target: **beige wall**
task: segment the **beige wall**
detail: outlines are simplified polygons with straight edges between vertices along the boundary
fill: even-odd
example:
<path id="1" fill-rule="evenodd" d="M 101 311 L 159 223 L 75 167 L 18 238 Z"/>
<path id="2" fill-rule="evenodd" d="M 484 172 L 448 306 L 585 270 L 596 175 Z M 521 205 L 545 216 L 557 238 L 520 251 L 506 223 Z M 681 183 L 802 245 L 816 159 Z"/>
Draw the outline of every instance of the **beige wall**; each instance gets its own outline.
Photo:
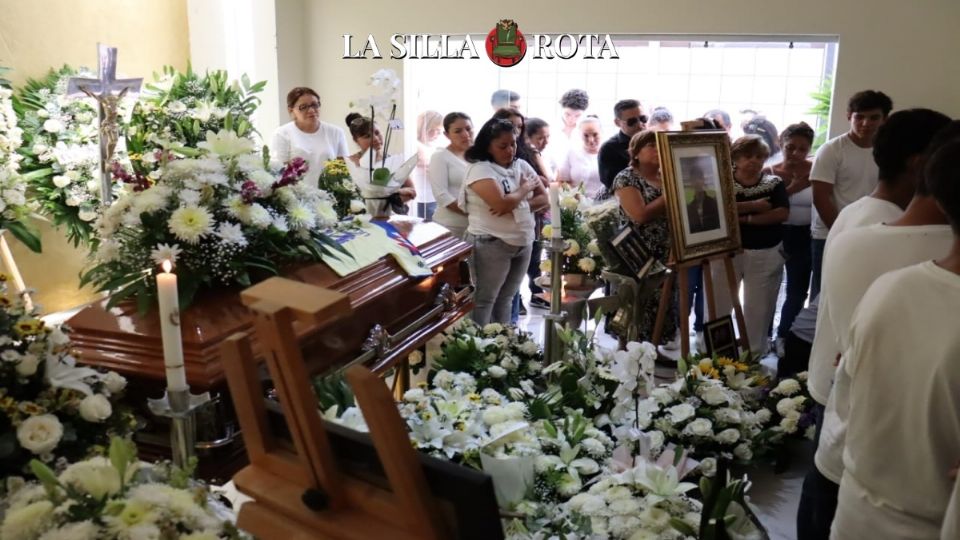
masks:
<path id="1" fill-rule="evenodd" d="M 149 81 L 152 73 L 167 63 L 185 70 L 189 57 L 189 41 L 185 0 L 0 0 L 0 65 L 14 69 L 5 76 L 18 86 L 28 78 L 41 76 L 50 68 L 65 65 L 97 67 L 96 44 L 102 42 L 119 48 L 118 76 L 142 76 Z M 41 255 L 32 254 L 16 241 L 12 241 L 15 257 L 28 285 L 39 290 L 38 300 L 47 312 L 68 308 L 84 302 L 92 297 L 91 291 L 79 291 L 77 277 L 83 266 L 85 253 L 70 246 L 64 236 L 48 226 L 41 226 L 44 251 Z"/>
<path id="2" fill-rule="evenodd" d="M 817 0 L 795 1 L 771 0 L 614 0 L 598 2 L 489 0 L 482 2 L 442 2 L 410 0 L 401 4 L 384 0 L 353 2 L 325 0 L 305 0 L 306 5 L 299 19 L 305 21 L 304 48 L 309 82 L 324 97 L 324 119 L 341 125 L 351 99 L 358 95 L 370 74 L 381 67 L 392 67 L 402 74 L 402 60 L 342 60 L 342 34 L 349 33 L 357 37 L 373 33 L 386 57 L 392 33 L 487 33 L 500 18 L 514 18 L 525 33 L 551 33 L 754 34 L 822 35 L 839 36 L 836 88 L 837 101 L 845 103 L 847 97 L 858 89 L 879 88 L 891 95 L 897 107 L 924 106 L 935 108 L 953 116 L 960 116 L 960 31 L 960 3 L 956 0 Z M 830 130 L 835 134 L 845 131 L 844 109 L 835 107 Z M 295 3 L 278 0 L 278 9 L 299 9 Z"/>

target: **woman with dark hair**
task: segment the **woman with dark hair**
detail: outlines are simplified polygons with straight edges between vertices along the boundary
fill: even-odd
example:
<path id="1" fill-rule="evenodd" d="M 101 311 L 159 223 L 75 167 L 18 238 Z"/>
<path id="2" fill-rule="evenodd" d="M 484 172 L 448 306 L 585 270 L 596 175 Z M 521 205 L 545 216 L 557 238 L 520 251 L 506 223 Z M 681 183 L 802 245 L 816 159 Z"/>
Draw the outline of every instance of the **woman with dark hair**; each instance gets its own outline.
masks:
<path id="1" fill-rule="evenodd" d="M 394 170 L 402 164 L 402 156 L 396 155 L 389 155 L 384 158 L 383 149 L 383 139 L 380 130 L 369 117 L 365 117 L 358 113 L 354 112 L 346 116 L 345 121 L 349 128 L 353 140 L 360 150 L 356 153 L 348 156 L 347 162 L 350 167 L 352 180 L 358 185 L 363 195 L 369 185 L 371 173 L 368 151 L 373 153 L 373 169 L 379 168 L 382 164 L 390 170 Z M 365 194 L 368 210 L 374 217 L 381 217 L 400 212 L 401 206 L 405 207 L 407 203 L 416 197 L 416 191 L 411 178 L 406 178 L 401 187 L 395 195 L 400 201 L 392 201 L 387 198 L 388 204 L 384 204 L 380 197 L 369 197 Z"/>
<path id="2" fill-rule="evenodd" d="M 556 165 L 553 160 L 544 153 L 550 140 L 550 127 L 547 122 L 539 118 L 530 118 L 526 121 L 525 130 L 525 139 L 531 150 L 531 154 L 537 159 L 544 174 L 548 181 L 552 181 L 555 179 Z"/>
<path id="3" fill-rule="evenodd" d="M 545 189 L 548 185 L 548 169 L 539 151 L 532 145 L 527 137 L 528 130 L 527 121 L 523 115 L 514 109 L 501 109 L 493 115 L 493 119 L 508 119 L 514 124 L 517 141 L 516 158 L 528 163 L 534 169 Z M 540 242 L 542 229 L 545 222 L 546 211 L 536 213 L 535 233 L 529 266 L 527 272 L 529 289 L 531 293 L 531 306 L 544 309 L 550 309 L 549 301 L 542 297 L 543 289 L 536 284 L 535 280 L 541 275 L 540 264 L 542 253 L 542 247 Z M 527 310 L 523 307 L 519 293 L 515 299 L 513 322 L 517 320 L 520 314 L 525 314 Z M 546 122 L 539 120 L 543 125 L 534 122 L 534 126 L 546 127 Z"/>
<path id="4" fill-rule="evenodd" d="M 786 297 L 781 310 L 776 342 L 778 356 L 783 357 L 785 341 L 790 332 L 790 328 L 796 316 L 803 307 L 806 300 L 809 287 L 812 267 L 810 246 L 811 242 L 810 226 L 811 222 L 812 194 L 809 177 L 812 163 L 808 158 L 815 134 L 813 129 L 804 122 L 788 125 L 779 136 L 784 160 L 770 168 L 768 172 L 782 179 L 789 197 L 790 211 L 789 217 L 783 226 L 783 252 L 786 259 Z"/>
<path id="5" fill-rule="evenodd" d="M 653 257 L 665 265 L 669 256 L 670 235 L 665 208 L 665 204 L 655 132 L 651 130 L 644 130 L 632 135 L 628 145 L 628 167 L 617 174 L 610 188 L 619 201 L 623 220 L 633 224 L 643 243 Z M 651 341 L 660 301 L 660 288 L 645 299 L 639 315 L 637 341 Z M 664 348 L 675 349 L 679 343 L 677 331 L 677 300 L 675 295 L 671 300 L 665 321 L 664 336 L 671 336 Z"/>
<path id="6" fill-rule="evenodd" d="M 320 112 L 321 104 L 319 95 L 312 89 L 305 87 L 296 87 L 289 92 L 286 99 L 288 112 L 292 120 L 276 129 L 270 150 L 272 157 L 281 162 L 286 162 L 295 157 L 301 157 L 308 163 L 308 170 L 304 179 L 316 185 L 325 162 L 330 159 L 343 158 L 348 154 L 346 138 L 342 129 L 320 120 Z"/>
<path id="7" fill-rule="evenodd" d="M 764 162 L 769 156 L 769 148 L 759 135 L 746 135 L 733 142 L 730 152 L 733 168 L 740 233 L 743 252 L 733 258 L 734 280 L 738 285 L 743 282 L 743 310 L 751 354 L 760 359 L 768 350 L 768 332 L 775 309 L 782 276 L 784 259 L 780 252 L 783 235 L 783 225 L 790 213 L 789 200 L 781 178 L 764 172 Z M 717 317 L 731 313 L 732 301 L 728 287 L 714 287 L 714 297 Z M 728 283 L 724 265 L 711 265 L 713 284 Z"/>
<path id="8" fill-rule="evenodd" d="M 433 217 L 434 221 L 446 227 L 458 238 L 463 238 L 467 228 L 468 222 L 465 210 L 458 205 L 457 200 L 462 189 L 466 171 L 468 164 L 465 160 L 465 153 L 473 144 L 473 125 L 469 116 L 461 112 L 453 112 L 446 115 L 443 120 L 444 133 L 450 143 L 447 147 L 434 153 L 431 158 L 428 170 L 428 177 L 438 206 Z"/>
<path id="9" fill-rule="evenodd" d="M 510 323 L 513 300 L 522 281 L 530 260 L 531 246 L 534 239 L 534 213 L 547 205 L 546 192 L 535 170 L 523 160 L 517 159 L 517 138 L 515 126 L 509 120 L 493 118 L 485 123 L 477 135 L 475 143 L 465 153 L 466 160 L 471 163 L 466 171 L 460 205 L 468 214 L 467 242 L 472 244 L 474 249 L 471 259 L 471 267 L 476 288 L 473 320 L 482 325 L 492 322 Z"/>
<path id="10" fill-rule="evenodd" d="M 748 120 L 744 121 L 741 127 L 745 135 L 757 135 L 761 137 L 769 150 L 768 165 L 779 160 L 781 151 L 777 128 L 763 115 L 756 114 Z"/>

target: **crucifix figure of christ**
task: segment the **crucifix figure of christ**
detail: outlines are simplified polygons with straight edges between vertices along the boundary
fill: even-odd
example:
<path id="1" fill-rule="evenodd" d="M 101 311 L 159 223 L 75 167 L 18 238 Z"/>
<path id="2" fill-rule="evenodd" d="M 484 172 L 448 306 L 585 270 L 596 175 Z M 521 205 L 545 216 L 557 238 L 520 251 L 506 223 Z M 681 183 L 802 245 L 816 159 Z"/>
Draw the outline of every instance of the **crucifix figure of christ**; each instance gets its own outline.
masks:
<path id="1" fill-rule="evenodd" d="M 105 207 L 112 203 L 112 183 L 110 169 L 110 163 L 119 138 L 118 105 L 127 93 L 138 94 L 143 78 L 126 79 L 116 80 L 117 48 L 98 43 L 98 79 L 94 79 L 75 77 L 70 79 L 68 83 L 67 95 L 72 97 L 84 94 L 95 99 L 98 103 L 99 119 L 99 167 L 101 186 L 101 205 Z"/>

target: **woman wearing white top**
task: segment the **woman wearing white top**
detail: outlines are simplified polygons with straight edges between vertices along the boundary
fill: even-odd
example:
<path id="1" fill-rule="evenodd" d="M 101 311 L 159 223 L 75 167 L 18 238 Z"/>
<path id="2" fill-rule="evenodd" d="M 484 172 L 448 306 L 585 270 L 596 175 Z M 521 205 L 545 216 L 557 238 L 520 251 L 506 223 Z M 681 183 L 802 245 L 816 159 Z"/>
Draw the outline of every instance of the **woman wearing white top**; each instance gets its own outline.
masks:
<path id="1" fill-rule="evenodd" d="M 320 120 L 320 111 L 321 105 L 319 95 L 312 89 L 305 87 L 295 87 L 287 94 L 287 105 L 292 121 L 281 126 L 276 130 L 271 147 L 272 158 L 284 163 L 295 157 L 303 158 L 309 167 L 304 179 L 316 186 L 326 161 L 338 158 L 344 158 L 348 152 L 345 134 L 342 129 Z"/>
<path id="2" fill-rule="evenodd" d="M 599 118 L 595 115 L 588 115 L 579 121 L 579 131 L 582 144 L 577 147 L 571 148 L 559 168 L 557 177 L 558 181 L 565 183 L 573 187 L 583 186 L 585 194 L 592 199 L 603 189 L 603 185 L 599 178 L 598 157 L 600 145 L 601 127 Z"/>
<path id="3" fill-rule="evenodd" d="M 411 175 L 414 181 L 414 185 L 417 192 L 417 215 L 427 221 L 432 221 L 437 205 L 432 189 L 430 188 L 427 169 L 431 158 L 438 148 L 437 144 L 442 128 L 443 116 L 437 111 L 428 110 L 421 113 L 417 117 L 417 141 L 418 163 Z"/>
<path id="4" fill-rule="evenodd" d="M 349 128 L 353 140 L 360 150 L 356 153 L 349 155 L 347 159 L 353 181 L 360 187 L 362 193 L 369 184 L 371 172 L 369 156 L 364 157 L 368 150 L 373 153 L 373 169 L 379 168 L 382 164 L 390 170 L 394 170 L 403 163 L 402 156 L 388 155 L 384 160 L 383 147 L 383 139 L 379 129 L 369 118 L 356 113 L 351 113 L 346 116 L 345 121 Z M 416 197 L 416 191 L 411 178 L 406 178 L 397 193 L 400 202 L 405 208 L 407 203 Z M 392 203 L 386 206 L 376 199 L 366 198 L 368 210 L 375 217 L 385 217 L 389 215 L 391 206 L 400 206 Z M 401 212 L 395 209 L 394 212 L 406 214 L 408 210 Z M 381 208 L 383 211 L 374 211 Z"/>
<path id="5" fill-rule="evenodd" d="M 466 151 L 465 156 L 470 165 L 467 169 L 461 199 L 461 208 L 466 208 L 468 215 L 467 241 L 474 246 L 471 262 L 476 291 L 473 320 L 482 326 L 492 322 L 510 324 L 512 303 L 525 274 L 531 255 L 531 247 L 534 237 L 534 212 L 546 207 L 547 198 L 545 190 L 533 168 L 523 161 L 516 159 L 517 139 L 513 124 L 508 120 L 494 118 L 487 121 L 478 133 L 475 144 Z"/>
<path id="6" fill-rule="evenodd" d="M 463 238 L 468 225 L 467 213 L 456 203 L 463 186 L 463 182 L 468 164 L 463 156 L 473 143 L 473 125 L 468 115 L 460 112 L 453 112 L 446 115 L 443 120 L 444 135 L 451 141 L 447 147 L 434 153 L 430 160 L 428 171 L 428 176 L 434 197 L 437 203 L 437 208 L 433 216 L 433 220 L 449 229 L 456 237 Z"/>
<path id="7" fill-rule="evenodd" d="M 814 131 L 808 124 L 801 122 L 787 126 L 780 135 L 780 144 L 782 149 L 783 161 L 772 167 L 772 174 L 778 176 L 784 181 L 790 204 L 789 218 L 784 223 L 783 244 L 786 273 L 786 297 L 781 310 L 780 321 L 777 331 L 777 355 L 783 357 L 783 345 L 797 314 L 804 307 L 810 283 L 811 269 L 810 231 L 812 198 L 809 175 L 812 163 L 807 159 L 814 139 Z"/>

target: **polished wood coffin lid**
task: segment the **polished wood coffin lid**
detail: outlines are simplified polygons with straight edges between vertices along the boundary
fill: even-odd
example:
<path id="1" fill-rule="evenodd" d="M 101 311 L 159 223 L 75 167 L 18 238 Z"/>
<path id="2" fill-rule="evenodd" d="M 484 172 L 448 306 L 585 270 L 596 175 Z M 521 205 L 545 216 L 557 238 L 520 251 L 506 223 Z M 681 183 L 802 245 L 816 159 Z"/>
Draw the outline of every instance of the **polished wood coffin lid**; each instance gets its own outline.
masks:
<path id="1" fill-rule="evenodd" d="M 381 324 L 391 333 L 415 320 L 433 305 L 442 285 L 461 286 L 460 262 L 467 258 L 471 248 L 440 225 L 404 218 L 390 220 L 418 248 L 434 275 L 426 278 L 410 278 L 389 255 L 346 277 L 339 277 L 323 262 L 296 267 L 284 273 L 284 277 L 335 290 L 349 296 L 353 316 L 310 337 L 306 342 L 314 344 L 314 355 L 308 358 L 314 372 L 330 367 L 344 364 L 360 353 L 363 343 L 374 324 Z M 158 315 L 155 309 L 142 317 L 137 314 L 135 306 L 129 303 L 106 310 L 106 299 L 87 305 L 66 322 L 72 328 L 71 337 L 80 361 L 140 378 L 161 380 L 165 376 Z M 181 315 L 184 354 L 188 381 L 196 391 L 224 385 L 224 372 L 220 362 L 220 345 L 231 334 L 252 330 L 252 316 L 242 304 L 238 288 L 210 291 L 200 296 Z M 394 358 L 412 349 L 461 316 L 473 306 L 463 305 L 455 313 L 444 316 L 408 337 L 411 346 L 393 352 Z M 368 367 L 381 372 L 392 363 L 381 358 Z M 300 325 L 301 333 L 309 333 L 308 325 Z"/>

